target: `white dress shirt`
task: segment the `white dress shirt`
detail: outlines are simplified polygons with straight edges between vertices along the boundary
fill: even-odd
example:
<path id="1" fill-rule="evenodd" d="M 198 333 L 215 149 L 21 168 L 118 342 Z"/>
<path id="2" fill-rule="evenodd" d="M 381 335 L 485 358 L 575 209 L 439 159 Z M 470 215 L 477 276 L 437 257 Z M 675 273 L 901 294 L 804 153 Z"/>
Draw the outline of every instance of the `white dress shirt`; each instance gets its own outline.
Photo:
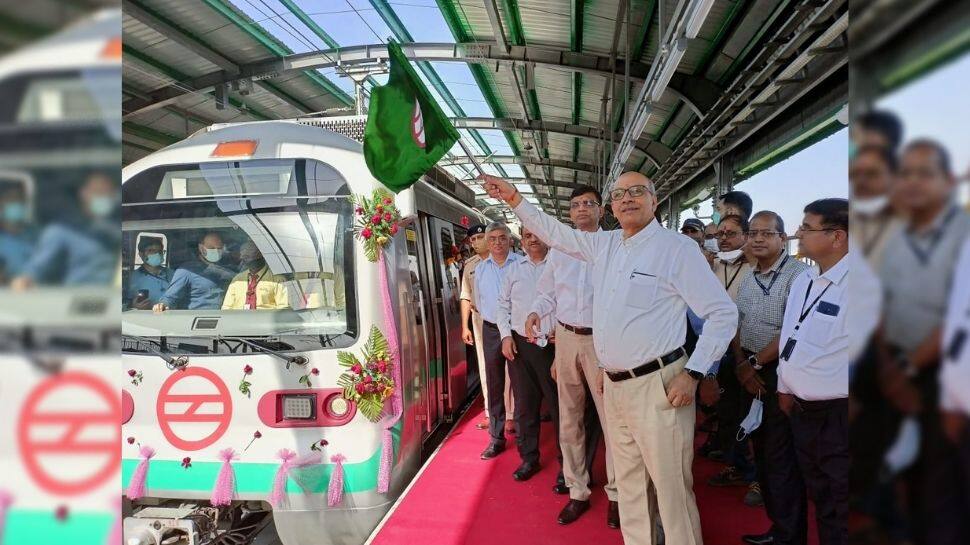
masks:
<path id="1" fill-rule="evenodd" d="M 591 268 L 586 261 L 575 258 L 552 248 L 547 257 L 548 264 L 538 282 L 538 295 L 535 300 L 532 311 L 541 316 L 550 316 L 555 315 L 555 319 L 570 326 L 590 328 L 593 324 L 593 291 L 591 277 Z"/>
<path id="2" fill-rule="evenodd" d="M 501 267 L 495 262 L 491 255 L 476 266 L 474 270 L 475 287 L 474 292 L 474 304 L 481 315 L 483 320 L 494 324 L 497 320 L 497 306 L 503 280 L 513 264 L 522 257 L 511 251 Z"/>
<path id="3" fill-rule="evenodd" d="M 676 350 L 685 343 L 688 307 L 706 321 L 687 368 L 706 374 L 713 362 L 725 352 L 736 331 L 738 318 L 736 308 L 692 239 L 663 228 L 656 219 L 634 236 L 624 239 L 621 230 L 590 233 L 576 230 L 541 212 L 532 204 L 524 200 L 513 210 L 524 226 L 550 245 L 590 265 L 593 291 L 593 330 L 594 344 L 601 366 L 609 370 L 632 369 Z"/>
<path id="4" fill-rule="evenodd" d="M 953 277 L 954 281 L 948 306 L 943 338 L 943 365 L 938 378 L 941 390 L 941 407 L 948 411 L 957 412 L 970 416 L 970 238 L 964 245 Z M 963 338 L 962 342 L 958 340 L 961 330 Z"/>
<path id="5" fill-rule="evenodd" d="M 793 282 L 789 295 L 779 341 L 779 349 L 782 353 L 790 339 L 795 339 L 795 346 L 787 361 L 780 359 L 778 369 L 778 392 L 792 394 L 805 401 L 828 400 L 848 397 L 848 377 L 850 344 L 849 309 L 849 259 L 848 255 L 820 276 L 814 268 L 806 270 Z M 798 324 L 802 313 L 806 317 Z"/>
<path id="6" fill-rule="evenodd" d="M 531 311 L 531 304 L 537 294 L 537 283 L 540 277 L 549 266 L 547 257 L 536 263 L 529 257 L 516 261 L 505 275 L 499 297 L 497 308 L 497 325 L 500 332 L 501 338 L 510 337 L 513 331 L 524 337 L 528 337 L 528 333 L 525 329 L 525 323 Z M 539 333 L 550 337 L 553 330 L 551 317 L 547 314 L 540 314 L 540 322 Z"/>

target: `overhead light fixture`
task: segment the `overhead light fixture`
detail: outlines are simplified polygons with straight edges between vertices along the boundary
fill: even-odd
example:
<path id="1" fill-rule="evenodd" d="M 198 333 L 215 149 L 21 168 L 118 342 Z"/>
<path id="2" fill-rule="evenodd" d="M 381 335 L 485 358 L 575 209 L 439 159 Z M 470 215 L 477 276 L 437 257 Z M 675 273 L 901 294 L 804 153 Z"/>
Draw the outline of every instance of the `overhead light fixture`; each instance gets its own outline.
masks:
<path id="1" fill-rule="evenodd" d="M 664 65 L 651 90 L 651 102 L 658 102 L 669 84 L 673 76 L 676 71 L 683 56 L 686 51 L 688 42 L 686 38 L 679 38 L 675 43 L 673 48 L 664 60 Z"/>
<path id="2" fill-rule="evenodd" d="M 690 14 L 685 29 L 685 35 L 688 39 L 692 39 L 696 38 L 714 3 L 714 0 L 701 0 L 694 3 L 694 9 Z"/>

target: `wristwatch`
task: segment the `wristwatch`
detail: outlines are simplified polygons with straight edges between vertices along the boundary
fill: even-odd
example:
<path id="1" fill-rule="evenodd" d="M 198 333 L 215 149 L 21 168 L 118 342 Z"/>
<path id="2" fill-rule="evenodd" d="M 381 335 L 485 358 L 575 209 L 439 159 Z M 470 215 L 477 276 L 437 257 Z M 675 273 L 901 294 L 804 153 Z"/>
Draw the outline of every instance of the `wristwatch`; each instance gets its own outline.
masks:
<path id="1" fill-rule="evenodd" d="M 763 365 L 759 364 L 759 362 L 756 354 L 753 354 L 747 358 L 747 361 L 754 369 L 759 371 L 763 369 Z"/>
<path id="2" fill-rule="evenodd" d="M 685 369 L 685 370 L 690 377 L 695 380 L 700 381 L 704 379 L 705 377 L 704 373 L 702 373 L 698 371 L 689 369 Z"/>

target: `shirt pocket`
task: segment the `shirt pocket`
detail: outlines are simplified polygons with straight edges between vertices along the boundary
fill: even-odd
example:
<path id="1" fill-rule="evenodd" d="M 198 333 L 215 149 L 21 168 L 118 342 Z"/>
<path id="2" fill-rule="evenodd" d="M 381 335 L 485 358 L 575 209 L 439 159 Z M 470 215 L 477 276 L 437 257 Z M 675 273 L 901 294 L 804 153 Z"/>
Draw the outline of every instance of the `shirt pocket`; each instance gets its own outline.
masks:
<path id="1" fill-rule="evenodd" d="M 816 310 L 807 322 L 803 326 L 806 343 L 807 342 L 820 348 L 825 348 L 833 345 L 833 342 L 843 336 L 840 317 L 821 314 Z"/>
<path id="2" fill-rule="evenodd" d="M 659 278 L 653 274 L 637 272 L 633 272 L 629 280 L 629 288 L 627 294 L 627 305 L 635 308 L 647 310 L 653 308 L 656 300 L 659 284 Z"/>

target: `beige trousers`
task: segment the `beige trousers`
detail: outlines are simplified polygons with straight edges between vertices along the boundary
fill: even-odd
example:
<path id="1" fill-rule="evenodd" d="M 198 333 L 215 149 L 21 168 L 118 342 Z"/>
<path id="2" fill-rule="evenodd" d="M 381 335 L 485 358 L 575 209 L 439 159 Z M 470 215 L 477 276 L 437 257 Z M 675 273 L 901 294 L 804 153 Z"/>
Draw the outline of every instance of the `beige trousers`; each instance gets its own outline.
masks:
<path id="1" fill-rule="evenodd" d="M 480 313 L 472 311 L 472 328 L 478 364 L 481 387 L 484 401 L 484 405 L 485 419 L 489 418 L 487 380 L 486 380 L 482 333 L 483 327 L 483 320 Z M 508 372 L 508 368 L 506 365 L 505 398 L 507 421 L 512 421 L 514 413 L 514 402 L 512 394 L 511 381 Z"/>
<path id="2" fill-rule="evenodd" d="M 662 519 L 666 543 L 677 545 L 702 545 L 701 527 L 693 489 L 692 463 L 695 422 L 695 404 L 673 409 L 666 397 L 666 385 L 683 370 L 688 358 L 684 357 L 654 373 L 617 382 L 605 378 L 604 394 L 609 432 L 606 437 L 612 448 L 619 495 L 619 508 L 625 545 L 655 545 L 656 512 Z M 655 491 L 655 498 L 649 492 L 652 487 Z"/>
<path id="3" fill-rule="evenodd" d="M 563 475 L 570 492 L 570 499 L 586 501 L 590 495 L 589 483 L 590 477 L 586 468 L 586 442 L 584 416 L 588 402 L 584 384 L 589 386 L 605 438 L 607 482 L 604 487 L 609 501 L 617 501 L 617 488 L 615 483 L 613 455 L 611 450 L 602 393 L 597 389 L 597 375 L 601 372 L 591 336 L 576 335 L 557 324 L 555 365 L 557 372 L 557 387 L 559 399 L 560 445 L 563 456 Z"/>

